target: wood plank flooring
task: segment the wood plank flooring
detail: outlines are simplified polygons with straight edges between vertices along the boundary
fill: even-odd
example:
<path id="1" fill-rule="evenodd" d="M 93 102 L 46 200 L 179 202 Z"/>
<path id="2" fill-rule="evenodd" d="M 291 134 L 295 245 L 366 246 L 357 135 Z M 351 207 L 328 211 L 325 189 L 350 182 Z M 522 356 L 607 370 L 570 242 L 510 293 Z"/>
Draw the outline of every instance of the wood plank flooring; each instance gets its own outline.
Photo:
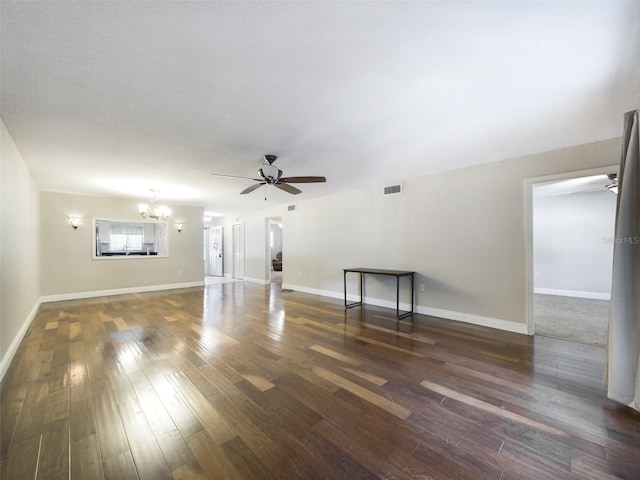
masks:
<path id="1" fill-rule="evenodd" d="M 542 337 L 528 337 L 415 314 L 415 323 L 394 320 L 394 311 L 370 306 L 345 311 L 341 301 L 294 292 L 282 293 L 278 287 L 235 283 L 188 289 L 42 304 L 2 384 L 0 455 L 1 479 L 375 479 L 640 479 L 640 414 L 608 400 L 602 384 L 604 349 Z"/>

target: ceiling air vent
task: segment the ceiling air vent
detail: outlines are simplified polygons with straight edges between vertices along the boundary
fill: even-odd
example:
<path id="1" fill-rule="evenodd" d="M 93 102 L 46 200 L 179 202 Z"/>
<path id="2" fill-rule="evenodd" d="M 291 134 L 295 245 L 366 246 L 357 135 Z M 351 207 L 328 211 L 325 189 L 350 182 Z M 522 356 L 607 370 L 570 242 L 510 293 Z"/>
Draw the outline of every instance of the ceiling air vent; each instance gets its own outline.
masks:
<path id="1" fill-rule="evenodd" d="M 288 211 L 292 211 L 296 210 L 296 205 L 289 205 L 288 207 Z"/>
<path id="2" fill-rule="evenodd" d="M 400 184 L 396 184 L 398 185 L 385 186 L 383 191 L 383 195 L 401 194 L 402 190 L 402 185 Z"/>

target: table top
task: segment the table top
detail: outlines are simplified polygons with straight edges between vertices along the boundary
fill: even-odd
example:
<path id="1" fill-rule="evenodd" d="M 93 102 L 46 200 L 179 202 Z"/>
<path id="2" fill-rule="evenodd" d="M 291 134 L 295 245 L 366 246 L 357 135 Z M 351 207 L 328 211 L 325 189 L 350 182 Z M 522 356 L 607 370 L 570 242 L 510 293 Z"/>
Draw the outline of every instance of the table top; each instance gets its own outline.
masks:
<path id="1" fill-rule="evenodd" d="M 412 271 L 394 270 L 369 268 L 360 267 L 356 268 L 347 268 L 343 269 L 345 273 L 348 272 L 365 273 L 385 275 L 398 276 L 405 276 L 412 275 L 416 272 Z"/>

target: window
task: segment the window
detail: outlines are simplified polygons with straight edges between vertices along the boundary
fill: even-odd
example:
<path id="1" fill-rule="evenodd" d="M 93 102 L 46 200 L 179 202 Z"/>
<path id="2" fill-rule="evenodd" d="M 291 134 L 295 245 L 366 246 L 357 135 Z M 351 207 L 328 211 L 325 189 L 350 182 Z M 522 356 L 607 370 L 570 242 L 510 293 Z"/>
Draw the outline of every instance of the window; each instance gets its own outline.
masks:
<path id="1" fill-rule="evenodd" d="M 95 236 L 92 235 L 92 246 L 94 250 L 93 258 L 115 259 L 126 258 L 138 258 L 142 255 L 156 258 L 168 256 L 167 222 L 159 222 L 130 221 L 123 219 L 102 219 L 98 218 L 93 221 Z"/>
<path id="2" fill-rule="evenodd" d="M 110 225 L 110 250 L 115 251 L 120 250 L 124 250 L 126 245 L 126 250 L 142 250 L 142 246 L 144 238 L 144 231 L 143 227 L 132 226 Z"/>

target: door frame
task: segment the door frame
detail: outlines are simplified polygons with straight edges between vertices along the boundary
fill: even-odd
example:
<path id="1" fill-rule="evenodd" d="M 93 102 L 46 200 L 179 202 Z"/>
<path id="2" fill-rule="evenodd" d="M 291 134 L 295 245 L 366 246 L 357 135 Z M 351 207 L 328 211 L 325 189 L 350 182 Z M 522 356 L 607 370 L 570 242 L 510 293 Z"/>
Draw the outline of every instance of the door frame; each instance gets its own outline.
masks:
<path id="1" fill-rule="evenodd" d="M 525 195 L 525 246 L 526 276 L 525 280 L 526 290 L 526 309 L 527 335 L 535 335 L 534 306 L 534 286 L 533 243 L 533 189 L 536 184 L 561 180 L 614 173 L 618 172 L 619 165 L 612 165 L 610 166 L 562 173 L 544 176 L 527 178 L 524 183 Z"/>

